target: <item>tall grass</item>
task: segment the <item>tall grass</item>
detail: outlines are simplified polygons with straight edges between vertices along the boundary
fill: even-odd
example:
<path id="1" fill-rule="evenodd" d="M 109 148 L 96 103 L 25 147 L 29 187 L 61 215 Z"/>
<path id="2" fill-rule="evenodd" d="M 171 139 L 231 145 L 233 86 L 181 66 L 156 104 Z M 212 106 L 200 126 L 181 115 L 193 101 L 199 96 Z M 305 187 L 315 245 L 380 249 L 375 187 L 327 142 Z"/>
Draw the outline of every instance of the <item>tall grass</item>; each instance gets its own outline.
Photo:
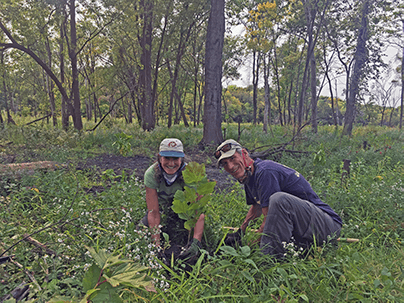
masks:
<path id="1" fill-rule="evenodd" d="M 12 247 L 6 254 L 15 254 L 14 260 L 32 273 L 36 283 L 29 279 L 24 271 L 9 263 L 0 266 L 0 294 L 7 294 L 23 281 L 30 281 L 32 300 L 36 302 L 49 302 L 57 296 L 65 296 L 65 302 L 77 302 L 82 296 L 83 277 L 92 261 L 84 246 L 90 246 L 126 256 L 150 267 L 149 275 L 155 279 L 156 293 L 130 287 L 120 294 L 123 302 L 366 302 L 402 302 L 404 287 L 404 185 L 404 134 L 398 130 L 378 127 L 355 128 L 352 137 L 341 137 L 340 130 L 323 126 L 316 135 L 307 129 L 286 148 L 309 152 L 300 154 L 284 152 L 276 160 L 296 169 L 308 179 L 317 193 L 340 214 L 344 221 L 341 237 L 361 239 L 356 243 L 339 242 L 338 247 L 314 247 L 309 256 L 303 256 L 294 247 L 290 247 L 287 260 L 281 263 L 261 254 L 257 246 L 246 246 L 253 238 L 253 233 L 247 233 L 241 248 L 235 250 L 220 244 L 226 232 L 223 226 L 239 227 L 248 211 L 242 187 L 236 182 L 227 190 L 215 194 L 206 211 L 206 255 L 193 267 L 187 271 L 179 264 L 166 268 L 154 258 L 144 236 L 135 231 L 137 222 L 143 217 L 146 206 L 142 182 L 133 176 L 77 171 L 73 165 L 58 171 L 40 172 L 17 179 L 2 177 L 0 183 L 0 252 Z M 202 128 L 186 128 L 178 125 L 169 129 L 160 127 L 150 132 L 144 132 L 136 125 L 111 122 L 93 132 L 63 131 L 43 124 L 28 127 L 10 126 L 0 131 L 1 157 L 14 154 L 19 162 L 34 160 L 52 160 L 73 162 L 77 158 L 91 157 L 100 153 L 119 153 L 114 144 L 117 139 L 116 134 L 126 133 L 131 151 L 126 155 L 145 154 L 154 158 L 161 140 L 166 137 L 179 137 L 187 150 L 195 148 L 202 137 Z M 239 141 L 250 150 L 265 145 L 269 148 L 289 141 L 293 135 L 293 128 L 274 127 L 268 134 L 262 133 L 260 126 L 242 125 L 243 130 Z M 16 244 L 25 234 L 29 234 L 55 252 L 55 256 L 35 248 L 25 240 Z M 226 125 L 226 138 L 238 139 L 237 125 Z M 349 176 L 342 178 L 344 158 L 351 160 Z M 322 161 L 315 157 L 318 152 L 326 156 Z M 211 150 L 204 158 L 212 163 Z"/>

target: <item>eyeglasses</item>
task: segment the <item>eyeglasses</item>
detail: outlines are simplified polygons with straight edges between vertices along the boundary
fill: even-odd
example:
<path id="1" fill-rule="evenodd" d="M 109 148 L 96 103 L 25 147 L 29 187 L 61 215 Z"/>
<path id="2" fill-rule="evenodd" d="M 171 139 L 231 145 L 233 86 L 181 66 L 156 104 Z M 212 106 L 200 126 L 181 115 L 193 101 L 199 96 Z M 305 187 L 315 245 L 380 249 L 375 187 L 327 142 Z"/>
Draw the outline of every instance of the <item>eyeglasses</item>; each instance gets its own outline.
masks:
<path id="1" fill-rule="evenodd" d="M 231 150 L 232 149 L 232 145 L 241 147 L 240 146 L 235 144 L 229 143 L 227 143 L 214 153 L 215 158 L 218 159 L 219 159 L 221 155 Z"/>

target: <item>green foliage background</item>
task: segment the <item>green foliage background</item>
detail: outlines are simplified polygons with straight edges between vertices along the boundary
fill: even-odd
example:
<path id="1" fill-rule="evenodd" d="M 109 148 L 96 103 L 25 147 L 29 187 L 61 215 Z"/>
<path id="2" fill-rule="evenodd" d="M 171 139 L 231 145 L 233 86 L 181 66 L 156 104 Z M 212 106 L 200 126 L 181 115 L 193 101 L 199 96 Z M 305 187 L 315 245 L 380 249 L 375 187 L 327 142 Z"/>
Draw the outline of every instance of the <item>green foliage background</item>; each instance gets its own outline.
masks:
<path id="1" fill-rule="evenodd" d="M 272 158 L 297 170 L 305 176 L 319 195 L 342 216 L 344 223 L 341 237 L 358 238 L 358 243 L 339 243 L 338 248 L 315 248 L 308 257 L 302 258 L 291 247 L 288 262 L 276 263 L 268 256 L 262 256 L 256 248 L 244 246 L 237 250 L 220 245 L 225 233 L 223 226 L 240 226 L 247 210 L 241 185 L 235 182 L 228 190 L 214 192 L 207 206 L 206 219 L 208 247 L 207 252 L 192 268 L 183 268 L 179 263 L 169 268 L 158 262 L 146 237 L 135 230 L 135 226 L 142 217 L 146 208 L 144 187 L 141 180 L 124 173 L 118 177 L 113 171 L 99 172 L 76 170 L 76 162 L 104 153 L 119 153 L 123 150 L 128 157 L 137 154 L 150 155 L 152 162 L 160 140 L 166 137 L 178 137 L 183 141 L 185 150 L 194 150 L 202 136 L 202 129 L 177 126 L 146 132 L 133 126 L 111 121 L 94 132 L 61 131 L 46 124 L 25 127 L 8 126 L 0 131 L 0 156 L 14 155 L 16 162 L 53 160 L 68 164 L 66 168 L 17 177 L 2 176 L 0 180 L 0 254 L 9 248 L 5 255 L 15 255 L 14 260 L 22 265 L 22 269 L 10 262 L 0 265 L 0 294 L 7 294 L 23 281 L 30 282 L 30 298 L 32 302 L 57 302 L 77 302 L 84 298 L 89 286 L 85 284 L 97 263 L 86 248 L 91 247 L 94 253 L 104 252 L 116 260 L 132 260 L 140 266 L 146 266 L 148 275 L 153 280 L 155 291 L 146 291 L 140 283 L 113 288 L 114 296 L 109 302 L 371 302 L 400 302 L 404 294 L 404 200 L 403 196 L 404 160 L 404 134 L 396 129 L 380 127 L 356 127 L 352 137 L 341 137 L 340 132 L 333 127 L 320 126 L 318 134 L 312 134 L 308 128 L 287 148 L 308 152 L 299 154 L 281 153 L 273 154 Z M 272 147 L 289 141 L 293 134 L 293 129 L 273 126 L 272 133 L 264 134 L 259 126 L 243 125 L 239 142 L 251 150 L 264 146 Z M 24 235 L 33 233 L 35 239 L 47 245 L 56 255 L 40 251 L 25 241 L 17 243 Z M 238 138 L 237 124 L 225 124 L 227 138 Z M 205 149 L 205 165 L 214 165 L 213 146 Z M 342 179 L 342 159 L 351 160 L 349 177 Z M 95 186 L 105 188 L 102 192 L 95 194 L 87 190 Z M 24 269 L 34 276 L 36 283 L 30 281 Z M 244 245 L 253 237 L 247 232 Z"/>

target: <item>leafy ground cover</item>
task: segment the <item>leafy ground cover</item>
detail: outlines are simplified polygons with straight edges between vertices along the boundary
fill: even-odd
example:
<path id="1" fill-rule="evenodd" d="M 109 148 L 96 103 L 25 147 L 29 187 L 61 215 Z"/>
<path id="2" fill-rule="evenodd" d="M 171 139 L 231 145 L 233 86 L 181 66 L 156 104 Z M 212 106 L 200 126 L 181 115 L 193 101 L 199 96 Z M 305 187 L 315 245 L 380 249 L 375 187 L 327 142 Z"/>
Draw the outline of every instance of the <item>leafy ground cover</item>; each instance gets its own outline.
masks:
<path id="1" fill-rule="evenodd" d="M 0 265 L 0 297 L 4 302 L 15 302 L 5 296 L 25 284 L 29 287 L 28 298 L 33 302 L 174 302 L 401 302 L 404 295 L 404 185 L 404 134 L 398 130 L 375 127 L 357 128 L 351 138 L 341 137 L 339 131 L 329 127 L 320 127 L 316 136 L 307 130 L 281 151 L 271 154 L 271 158 L 298 170 L 309 180 L 316 192 L 340 214 L 344 221 L 341 238 L 360 238 L 358 243 L 339 242 L 338 248 L 317 246 L 308 256 L 303 256 L 292 246 L 288 246 L 288 260 L 279 264 L 266 256 L 262 256 L 256 247 L 247 245 L 253 237 L 252 233 L 247 234 L 241 247 L 237 250 L 221 244 L 226 231 L 223 226 L 239 227 L 247 211 L 242 186 L 226 177 L 225 173 L 215 167 L 213 146 L 200 150 L 198 143 L 202 137 L 202 129 L 175 126 L 170 129 L 160 128 L 146 133 L 133 126 L 109 123 L 108 127 L 91 132 L 66 132 L 43 125 L 26 127 L 10 127 L 0 130 L 0 164 L 50 160 L 65 164 L 65 168 L 15 176 L 3 175 L 0 180 L 0 255 L 13 256 L 12 260 Z M 142 179 L 143 171 L 153 162 L 160 141 L 166 137 L 179 137 L 183 141 L 188 160 L 205 164 L 208 176 L 219 183 L 206 208 L 205 253 L 192 268 L 179 263 L 166 265 L 157 259 L 158 249 L 149 242 L 148 231 L 136 228 L 146 209 Z M 259 128 L 244 124 L 239 141 L 252 151 L 260 151 L 282 145 L 293 137 L 293 129 L 275 127 L 267 135 Z M 238 139 L 237 125 L 226 125 L 226 137 Z M 344 159 L 350 160 L 349 175 L 343 168 Z M 285 150 L 303 151 L 294 154 Z"/>

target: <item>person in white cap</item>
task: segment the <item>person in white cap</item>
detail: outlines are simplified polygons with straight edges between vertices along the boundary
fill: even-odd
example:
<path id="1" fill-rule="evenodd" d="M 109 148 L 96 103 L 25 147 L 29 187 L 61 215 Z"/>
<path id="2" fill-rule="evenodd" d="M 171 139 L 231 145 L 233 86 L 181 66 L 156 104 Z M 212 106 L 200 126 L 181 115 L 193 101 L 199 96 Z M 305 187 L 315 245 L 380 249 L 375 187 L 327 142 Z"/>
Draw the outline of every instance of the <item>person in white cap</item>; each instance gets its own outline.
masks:
<path id="1" fill-rule="evenodd" d="M 204 226 L 204 214 L 201 214 L 197 222 L 193 231 L 193 239 L 188 244 L 188 231 L 184 227 L 184 220 L 180 219 L 176 213 L 171 208 L 176 190 L 183 190 L 185 184 L 182 176 L 182 172 L 186 166 L 184 159 L 185 156 L 182 143 L 179 139 L 173 138 L 165 138 L 160 144 L 159 152 L 157 156 L 157 161 L 146 170 L 144 177 L 144 181 L 146 192 L 146 196 L 147 212 L 141 223 L 152 230 L 152 237 L 156 245 L 160 246 L 161 238 L 161 232 L 168 234 L 171 246 L 186 246 L 186 250 L 176 256 L 182 259 L 191 258 L 196 258 L 199 254 Z"/>
<path id="2" fill-rule="evenodd" d="M 236 140 L 228 139 L 218 146 L 214 155 L 217 160 L 217 165 L 221 166 L 244 186 L 247 204 L 251 206 L 241 227 L 234 233 L 226 234 L 225 244 L 233 246 L 237 243 L 241 243 L 241 238 L 251 220 L 258 218 L 263 214 L 264 219 L 258 231 L 261 236 L 259 240 L 261 251 L 278 259 L 282 259 L 286 253 L 284 244 L 293 242 L 307 251 L 313 243 L 322 244 L 330 239 L 334 243 L 339 235 L 343 221 L 332 208 L 321 200 L 304 177 L 295 170 L 276 162 L 257 158 L 253 160 L 247 150 L 240 145 Z"/>

